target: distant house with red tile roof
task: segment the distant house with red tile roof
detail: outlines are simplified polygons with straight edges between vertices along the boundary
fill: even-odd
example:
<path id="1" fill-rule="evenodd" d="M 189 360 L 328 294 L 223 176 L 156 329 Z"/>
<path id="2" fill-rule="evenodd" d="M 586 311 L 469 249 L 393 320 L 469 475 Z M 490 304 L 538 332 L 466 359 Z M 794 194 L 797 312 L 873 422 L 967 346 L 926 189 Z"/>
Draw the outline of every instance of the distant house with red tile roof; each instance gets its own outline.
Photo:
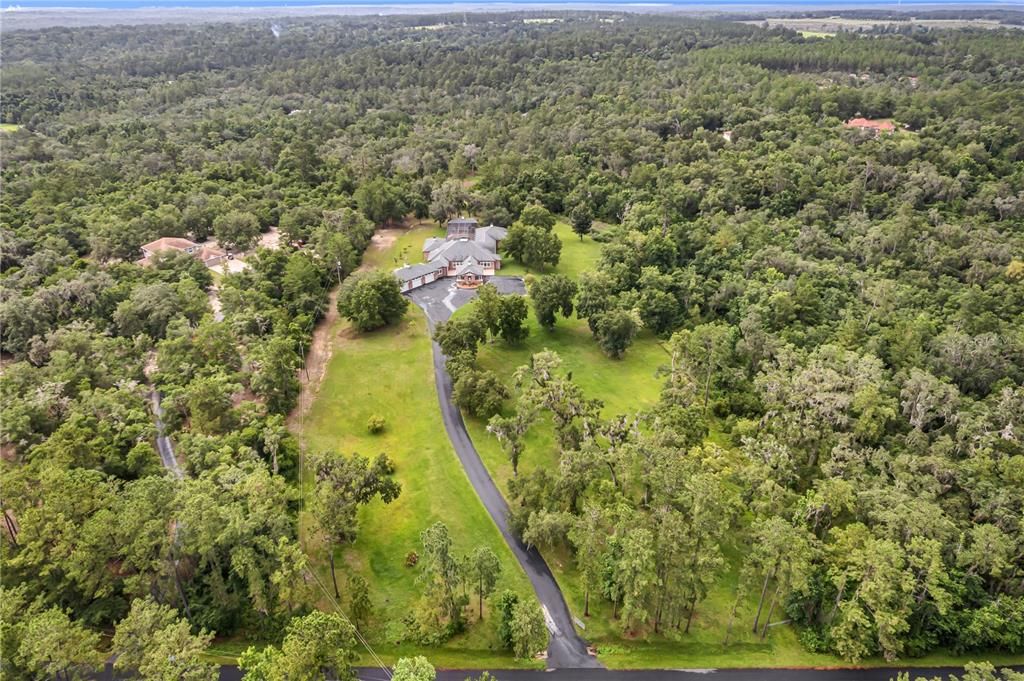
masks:
<path id="1" fill-rule="evenodd" d="M 863 118 L 854 118 L 845 122 L 844 126 L 848 128 L 873 131 L 876 136 L 882 132 L 889 133 L 894 132 L 896 127 L 891 119 L 880 119 L 876 120 Z"/>
<path id="2" fill-rule="evenodd" d="M 173 237 L 163 237 L 146 244 L 141 247 L 143 258 L 139 260 L 138 264 L 145 266 L 150 264 L 150 259 L 158 253 L 166 251 L 175 251 L 188 253 L 208 267 L 214 266 L 221 263 L 226 258 L 226 253 L 218 248 L 204 244 L 199 244 L 185 238 Z"/>

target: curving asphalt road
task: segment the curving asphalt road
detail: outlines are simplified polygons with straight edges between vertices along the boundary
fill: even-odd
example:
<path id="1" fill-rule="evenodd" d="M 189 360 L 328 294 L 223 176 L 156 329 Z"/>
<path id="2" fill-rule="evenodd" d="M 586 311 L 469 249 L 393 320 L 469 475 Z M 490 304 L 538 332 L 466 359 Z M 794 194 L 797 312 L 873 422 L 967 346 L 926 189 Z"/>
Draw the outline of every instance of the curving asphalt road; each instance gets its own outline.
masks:
<path id="1" fill-rule="evenodd" d="M 542 607 L 550 634 L 547 663 L 550 669 L 601 668 L 600 662 L 587 651 L 587 643 L 576 633 L 570 613 L 559 587 L 544 559 L 535 548 L 528 548 L 511 532 L 508 522 L 508 505 L 486 469 L 467 432 L 461 414 L 452 397 L 453 386 L 445 366 L 445 357 L 437 344 L 433 342 L 433 361 L 436 385 L 444 424 L 455 451 L 475 491 L 530 580 Z M 445 279 L 412 291 L 409 296 L 426 314 L 431 332 L 438 323 L 448 320 L 455 309 L 472 299 L 476 292 L 453 289 Z M 493 277 L 491 281 L 502 293 L 525 293 L 522 279 L 514 277 Z"/>
<path id="2" fill-rule="evenodd" d="M 179 480 L 183 479 L 183 473 L 176 459 L 171 442 L 165 431 L 165 426 L 163 422 L 163 412 L 160 393 L 153 387 L 150 394 L 152 410 L 157 431 L 157 448 L 163 465 L 173 476 Z"/>
<path id="3" fill-rule="evenodd" d="M 926 678 L 949 679 L 952 674 L 962 678 L 963 669 L 955 667 L 921 668 L 910 667 L 900 668 L 834 668 L 830 669 L 794 668 L 634 670 L 564 669 L 553 671 L 529 670 L 491 670 L 490 674 L 498 681 L 890 681 L 896 679 L 899 673 L 908 672 L 911 679 Z M 478 678 L 483 670 L 459 670 L 437 669 L 436 681 L 465 681 Z M 356 668 L 356 676 L 359 681 L 390 681 L 390 671 L 386 673 L 382 668 Z M 118 681 L 139 678 L 123 672 L 114 672 L 109 661 L 104 671 L 90 676 L 94 681 Z M 218 681 L 242 681 L 243 674 L 236 665 L 224 665 L 219 668 Z M 1024 667 L 1012 666 L 1015 671 L 1023 671 Z"/>

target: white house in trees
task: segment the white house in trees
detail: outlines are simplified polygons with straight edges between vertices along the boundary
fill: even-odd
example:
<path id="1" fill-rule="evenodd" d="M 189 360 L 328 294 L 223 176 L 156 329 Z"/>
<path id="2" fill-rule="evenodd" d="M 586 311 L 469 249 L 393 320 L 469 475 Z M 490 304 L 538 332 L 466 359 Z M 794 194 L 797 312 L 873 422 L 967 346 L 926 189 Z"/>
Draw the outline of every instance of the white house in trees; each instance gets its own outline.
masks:
<path id="1" fill-rule="evenodd" d="M 402 291 L 409 291 L 442 278 L 455 277 L 456 285 L 465 288 L 474 288 L 482 284 L 501 267 L 501 257 L 498 253 L 498 247 L 507 234 L 507 229 L 493 225 L 479 227 L 476 219 L 459 217 L 448 221 L 446 238 L 431 237 L 426 240 L 423 247 L 423 263 L 407 265 L 394 271 L 401 284 Z"/>

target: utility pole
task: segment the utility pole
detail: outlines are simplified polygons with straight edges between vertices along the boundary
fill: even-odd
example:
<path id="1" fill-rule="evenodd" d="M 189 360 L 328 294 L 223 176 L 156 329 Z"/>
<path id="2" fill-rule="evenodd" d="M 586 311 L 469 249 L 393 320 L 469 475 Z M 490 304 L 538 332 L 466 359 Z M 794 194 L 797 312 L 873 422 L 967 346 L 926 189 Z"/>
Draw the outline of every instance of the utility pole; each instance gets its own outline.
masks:
<path id="1" fill-rule="evenodd" d="M 308 367 L 306 359 L 306 354 L 304 348 L 304 343 L 300 338 L 299 342 L 300 348 L 300 353 L 303 359 L 303 363 L 302 367 L 306 377 L 307 381 L 311 380 L 310 379 L 308 371 Z"/>

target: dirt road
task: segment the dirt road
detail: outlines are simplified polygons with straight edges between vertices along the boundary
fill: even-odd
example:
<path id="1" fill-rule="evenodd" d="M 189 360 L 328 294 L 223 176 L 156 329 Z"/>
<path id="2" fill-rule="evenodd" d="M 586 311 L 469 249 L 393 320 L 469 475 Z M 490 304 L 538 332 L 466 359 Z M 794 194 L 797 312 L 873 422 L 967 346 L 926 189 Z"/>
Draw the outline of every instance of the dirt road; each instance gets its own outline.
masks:
<path id="1" fill-rule="evenodd" d="M 295 433 L 312 404 L 320 386 L 331 358 L 339 330 L 337 304 L 339 289 L 336 285 L 329 294 L 327 311 L 325 315 L 314 328 L 311 343 L 306 355 L 305 368 L 299 371 L 300 391 L 296 408 L 288 415 L 287 426 Z M 367 252 L 387 250 L 407 230 L 403 228 L 380 228 L 373 236 Z M 365 271 L 373 268 L 364 260 L 364 264 L 356 271 Z"/>

